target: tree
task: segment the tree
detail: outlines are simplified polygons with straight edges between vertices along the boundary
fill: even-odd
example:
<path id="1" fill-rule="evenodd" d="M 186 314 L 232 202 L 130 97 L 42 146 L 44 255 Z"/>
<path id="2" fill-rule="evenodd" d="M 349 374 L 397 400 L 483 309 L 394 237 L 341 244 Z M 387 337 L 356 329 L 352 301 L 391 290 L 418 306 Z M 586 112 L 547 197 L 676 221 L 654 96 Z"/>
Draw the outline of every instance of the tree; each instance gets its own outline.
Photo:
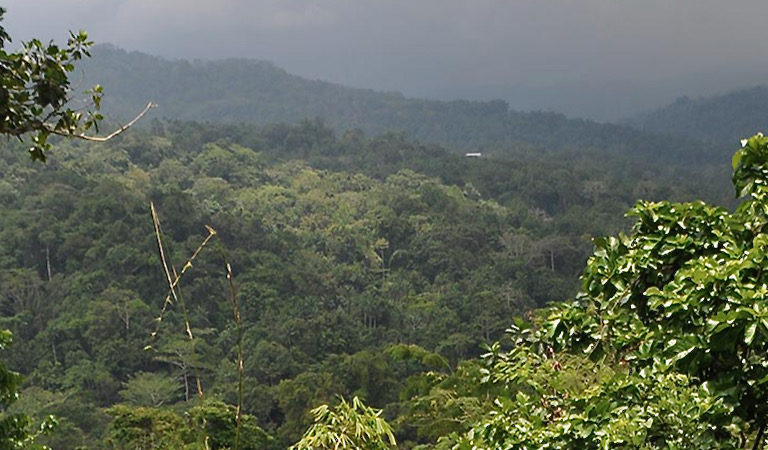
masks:
<path id="1" fill-rule="evenodd" d="M 131 407 L 123 405 L 117 405 L 108 409 L 107 413 L 115 417 L 110 427 L 106 441 L 110 448 L 121 449 L 158 449 L 185 448 L 186 441 L 193 440 L 189 438 L 189 432 L 183 419 L 180 415 L 170 410 L 146 407 Z"/>
<path id="2" fill-rule="evenodd" d="M 312 410 L 316 422 L 308 429 L 300 441 L 291 447 L 292 450 L 349 449 L 389 449 L 396 445 L 395 438 L 391 428 L 384 419 L 380 417 L 382 411 L 366 406 L 357 396 L 349 403 L 342 398 L 337 406 L 333 407 L 322 405 Z"/>
<path id="3" fill-rule="evenodd" d="M 85 92 L 90 98 L 83 112 L 72 106 L 72 88 L 68 75 L 75 70 L 75 62 L 90 55 L 89 49 L 92 44 L 85 31 L 71 33 L 65 48 L 52 43 L 44 44 L 36 38 L 24 44 L 18 52 L 7 52 L 4 47 L 12 40 L 4 28 L 0 25 L 0 116 L 0 134 L 20 138 L 30 133 L 34 133 L 30 155 L 33 160 L 46 161 L 45 151 L 51 148 L 47 137 L 54 135 L 97 141 L 106 141 L 121 133 L 142 117 L 154 105 L 150 102 L 140 114 L 111 134 L 103 137 L 91 136 L 84 134 L 91 129 L 97 130 L 103 116 L 99 113 L 103 88 L 98 85 Z M 0 7 L 0 22 L 6 10 Z"/>
<path id="4" fill-rule="evenodd" d="M 178 399 L 179 395 L 180 387 L 177 381 L 172 377 L 158 373 L 146 372 L 139 372 L 124 383 L 124 388 L 120 392 L 121 397 L 129 403 L 133 405 L 153 407 L 158 407 L 169 404 Z"/>
<path id="5" fill-rule="evenodd" d="M 205 448 L 216 449 L 268 450 L 277 448 L 276 441 L 257 425 L 255 418 L 245 413 L 238 421 L 236 407 L 216 401 L 209 401 L 204 404 L 190 409 L 188 415 L 192 432 L 200 430 L 204 436 Z"/>
<path id="6" fill-rule="evenodd" d="M 106 444 L 113 449 L 225 449 L 239 448 L 243 450 L 268 450 L 277 448 L 274 439 L 258 426 L 254 417 L 249 415 L 243 415 L 240 433 L 241 437 L 241 445 L 236 445 L 236 408 L 216 401 L 210 401 L 191 408 L 181 413 L 173 409 L 145 407 L 133 407 L 118 405 L 110 407 L 107 412 L 114 417 L 107 434 Z"/>
<path id="7" fill-rule="evenodd" d="M 15 449 L 28 448 L 39 434 L 50 429 L 54 424 L 52 418 L 48 418 L 41 426 L 38 432 L 32 431 L 32 421 L 27 415 L 18 413 L 10 414 L 6 410 L 18 399 L 18 391 L 21 380 L 21 376 L 17 373 L 8 369 L 4 363 L 0 361 L 0 448 L 7 449 Z M 11 333 L 7 331 L 0 331 L 0 350 L 4 350 L 11 341 Z"/>
<path id="8" fill-rule="evenodd" d="M 514 328 L 514 348 L 504 352 L 498 343 L 488 352 L 486 382 L 505 387 L 505 394 L 496 400 L 497 408 L 468 435 L 463 445 L 488 445 L 499 448 L 763 448 L 768 415 L 768 274 L 764 269 L 768 263 L 768 138 L 760 134 L 745 140 L 732 159 L 737 196 L 746 198 L 734 212 L 702 203 L 638 202 L 629 214 L 636 218 L 632 234 L 594 240 L 595 251 L 582 275 L 582 291 L 575 301 L 552 304 L 532 326 L 521 322 Z"/>
<path id="9" fill-rule="evenodd" d="M 33 133 L 30 155 L 33 160 L 46 161 L 45 151 L 51 148 L 47 137 L 54 135 L 103 142 L 111 139 L 124 131 L 143 116 L 154 105 L 150 103 L 140 114 L 111 134 L 101 137 L 84 134 L 90 129 L 98 131 L 99 123 L 103 118 L 99 112 L 103 88 L 97 85 L 85 93 L 91 97 L 83 112 L 72 106 L 72 88 L 68 75 L 75 70 L 74 62 L 90 55 L 88 50 L 92 43 L 85 32 L 71 33 L 65 48 L 52 43 L 44 44 L 36 39 L 22 44 L 21 49 L 11 53 L 4 48 L 12 39 L 0 25 L 0 118 L 0 135 L 22 139 L 28 134 Z M 7 448 L 28 447 L 39 433 L 30 431 L 31 419 L 24 414 L 2 414 L 0 418 L 0 446 Z M 5 411 L 18 396 L 18 388 L 21 378 L 19 374 L 9 370 L 0 361 L 0 410 Z M 11 332 L 0 330 L 0 350 L 11 342 Z M 16 302 L 33 299 L 27 295 L 22 297 L 14 296 L 11 301 Z M 44 431 L 52 426 L 52 421 L 46 420 L 39 431 Z M 0 22 L 6 11 L 0 7 Z M 51 272 L 48 264 L 49 281 Z"/>

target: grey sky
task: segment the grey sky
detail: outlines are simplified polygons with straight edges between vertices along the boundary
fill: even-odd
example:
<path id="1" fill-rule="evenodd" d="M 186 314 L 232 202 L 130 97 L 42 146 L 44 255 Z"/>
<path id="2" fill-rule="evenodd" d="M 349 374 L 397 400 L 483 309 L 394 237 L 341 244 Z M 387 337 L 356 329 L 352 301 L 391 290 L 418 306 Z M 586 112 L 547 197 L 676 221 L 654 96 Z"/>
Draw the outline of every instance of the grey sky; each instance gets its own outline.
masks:
<path id="1" fill-rule="evenodd" d="M 732 1 L 690 0 L 206 0 L 5 0 L 7 28 L 15 38 L 43 37 L 64 40 L 67 29 L 87 29 L 94 40 L 168 57 L 202 58 L 247 57 L 270 60 L 293 73 L 359 87 L 401 91 L 410 96 L 504 98 L 516 109 L 553 109 L 576 115 L 606 119 L 670 101 L 680 95 L 698 95 L 768 82 L 768 32 L 763 23 L 768 11 L 768 3 L 763 0 Z"/>

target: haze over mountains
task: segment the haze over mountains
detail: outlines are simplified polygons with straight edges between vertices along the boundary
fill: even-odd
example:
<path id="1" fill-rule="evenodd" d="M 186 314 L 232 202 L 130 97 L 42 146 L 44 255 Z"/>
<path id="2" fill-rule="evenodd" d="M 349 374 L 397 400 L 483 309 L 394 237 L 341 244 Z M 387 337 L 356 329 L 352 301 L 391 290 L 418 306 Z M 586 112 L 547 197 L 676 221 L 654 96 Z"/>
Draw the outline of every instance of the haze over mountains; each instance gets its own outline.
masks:
<path id="1" fill-rule="evenodd" d="M 546 112 L 522 112 L 511 110 L 505 101 L 442 101 L 407 98 L 400 93 L 351 88 L 318 80 L 310 80 L 290 74 L 268 62 L 242 59 L 203 61 L 169 60 L 136 52 L 127 52 L 112 46 L 99 46 L 91 59 L 84 62 L 84 87 L 98 82 L 107 87 L 103 110 L 116 119 L 129 117 L 150 100 L 161 105 L 154 116 L 174 119 L 226 123 L 248 123 L 260 125 L 278 122 L 292 123 L 309 118 L 319 118 L 337 130 L 357 128 L 370 135 L 393 131 L 402 131 L 412 138 L 461 150 L 475 149 L 499 153 L 501 147 L 525 145 L 555 149 L 584 148 L 611 152 L 658 156 L 676 159 L 697 158 L 704 154 L 719 154 L 719 147 L 643 131 L 624 125 L 604 124 L 582 119 L 570 119 L 561 114 Z M 658 128 L 662 133 L 670 133 L 670 129 Z M 657 132 L 651 125 L 644 127 Z"/>
<path id="2" fill-rule="evenodd" d="M 743 137 L 768 130 L 768 86 L 756 86 L 751 88 L 736 90 L 715 96 L 692 99 L 683 96 L 673 103 L 664 107 L 636 115 L 623 121 L 623 123 L 645 130 L 665 133 L 722 143 L 734 143 Z"/>
<path id="3" fill-rule="evenodd" d="M 730 162 L 735 140 L 761 129 L 765 88 L 673 104 L 614 125 L 554 113 L 516 111 L 503 101 L 437 101 L 307 79 L 265 61 L 242 59 L 211 61 L 170 60 L 102 45 L 84 65 L 77 91 L 99 82 L 106 92 L 103 110 L 114 122 L 132 117 L 150 100 L 161 105 L 135 127 L 106 143 L 56 138 L 45 165 L 30 161 L 24 143 L 10 139 L 0 149 L 0 329 L 8 327 L 17 340 L 4 358 L 28 379 L 16 408 L 38 422 L 53 413 L 62 425 L 43 439 L 53 448 L 147 448 L 146 442 L 168 442 L 161 448 L 201 448 L 210 440 L 213 448 L 237 448 L 237 411 L 242 411 L 243 450 L 281 450 L 298 441 L 310 425 L 313 407 L 359 396 L 392 423 L 399 447 L 406 450 L 447 448 L 441 443 L 484 425 L 502 399 L 522 399 L 483 381 L 485 344 L 508 338 L 509 323 L 536 316 L 532 309 L 576 298 L 581 273 L 584 289 L 606 285 L 616 305 L 647 305 L 648 286 L 687 271 L 691 255 L 703 254 L 711 268 L 733 247 L 756 250 L 753 267 L 733 259 L 736 268 L 757 273 L 764 256 L 749 231 L 723 210 L 706 204 L 735 207 Z M 589 381 L 594 367 L 569 358 L 558 360 L 542 345 L 533 376 Z M 168 264 L 190 259 L 182 266 L 184 296 L 170 304 L 166 282 L 170 279 Z M 724 323 L 724 332 L 710 341 L 746 343 L 747 324 Z M 630 340 L 603 335 L 599 308 L 580 315 L 599 317 L 590 338 L 625 344 Z M 618 352 L 606 368 L 623 377 L 626 360 Z M 619 283 L 591 282 L 601 272 L 619 274 Z M 542 409 L 536 421 L 547 424 L 556 412 Z M 635 426 L 645 434 L 648 422 L 669 433 L 655 418 Z M 688 354 L 661 343 L 657 353 Z M 571 333 L 560 318 L 548 330 Z M 697 287 L 703 270 L 683 279 Z M 651 411 L 644 395 L 635 411 Z M 731 280 L 718 272 L 712 287 Z M 634 235 L 592 240 L 624 231 Z M 513 448 L 517 445 L 482 445 L 477 448 Z M 483 158 L 464 157 L 468 151 L 481 151 Z M 514 413 L 504 423 L 515 424 L 522 415 Z M 624 257 L 640 254 L 637 264 Z M 763 329 L 749 339 L 764 339 Z"/>
<path id="4" fill-rule="evenodd" d="M 7 0 L 9 31 L 17 42 L 33 38 L 65 40 L 68 30 L 87 29 L 95 42 L 110 42 L 122 47 L 170 58 L 209 59 L 244 57 L 270 60 L 291 73 L 357 87 L 403 91 L 407 96 L 440 99 L 505 99 L 516 110 L 542 109 L 562 112 L 571 117 L 613 120 L 664 104 L 680 96 L 697 97 L 762 83 L 768 70 L 764 54 L 763 18 L 768 10 L 765 2 L 754 0 L 727 3 L 710 0 L 646 1 L 641 2 L 500 0 L 459 1 L 455 0 L 385 1 L 362 2 L 331 0 L 320 3 L 309 0 L 227 0 L 223 2 L 183 2 L 179 0 L 111 0 L 64 2 L 57 0 Z"/>

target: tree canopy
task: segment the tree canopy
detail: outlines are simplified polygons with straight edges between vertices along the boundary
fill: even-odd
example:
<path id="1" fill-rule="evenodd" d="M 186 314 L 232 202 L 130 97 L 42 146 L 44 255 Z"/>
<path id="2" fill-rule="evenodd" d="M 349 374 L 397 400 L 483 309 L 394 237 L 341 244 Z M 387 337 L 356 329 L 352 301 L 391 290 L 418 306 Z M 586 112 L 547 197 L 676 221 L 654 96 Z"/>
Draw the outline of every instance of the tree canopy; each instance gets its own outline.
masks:
<path id="1" fill-rule="evenodd" d="M 768 277 L 764 272 L 768 243 L 768 139 L 760 134 L 742 141 L 743 147 L 733 156 L 733 184 L 743 201 L 734 212 L 702 203 L 638 202 L 629 214 L 636 219 L 631 234 L 595 240 L 595 251 L 582 274 L 582 291 L 575 301 L 556 303 L 541 311 L 532 325 L 521 321 L 512 328 L 513 348 L 504 351 L 497 342 L 486 356 L 488 367 L 483 381 L 500 386 L 505 393 L 499 396 L 491 414 L 462 439 L 460 447 L 479 444 L 496 448 L 712 448 L 761 448 L 765 437 L 768 397 Z"/>
<path id="2" fill-rule="evenodd" d="M 65 47 L 32 40 L 15 53 L 4 50 L 10 38 L 0 27 L 1 134 L 22 139 L 32 133 L 32 159 L 45 161 L 52 134 L 100 142 L 87 148 L 74 140 L 58 142 L 47 166 L 24 160 L 16 142 L 0 147 L 0 326 L 18 336 L 0 366 L 0 446 L 20 448 L 51 427 L 50 413 L 59 417 L 59 430 L 40 441 L 56 447 L 171 448 L 321 448 L 325 447 L 404 448 L 760 448 L 765 437 L 768 397 L 768 276 L 763 273 L 768 247 L 768 140 L 761 135 L 745 140 L 733 159 L 733 182 L 744 201 L 733 211 L 701 202 L 639 201 L 624 222 L 618 215 L 639 197 L 686 199 L 705 195 L 721 201 L 716 169 L 640 161 L 617 145 L 626 131 L 644 153 L 660 138 L 546 114 L 511 114 L 504 103 L 408 103 L 428 116 L 441 112 L 430 124 L 461 123 L 449 132 L 460 135 L 478 121 L 501 133 L 491 139 L 534 134 L 546 149 L 507 143 L 499 149 L 515 157 L 469 159 L 393 132 L 367 138 L 359 129 L 338 134 L 319 120 L 260 127 L 157 121 L 148 129 L 108 143 L 152 107 L 108 136 L 84 135 L 99 124 L 101 89 L 90 91 L 85 112 L 74 106 L 69 75 L 91 46 L 85 33 L 73 34 Z M 185 273 L 172 302 L 163 299 L 173 270 L 158 271 L 157 247 L 162 235 L 163 264 L 201 253 L 193 263 L 170 267 Z M 589 251 L 579 294 L 572 301 L 548 303 L 570 297 Z M 164 219 L 154 230 L 146 205 L 153 202 Z M 633 220 L 631 232 L 589 242 L 588 235 L 617 233 Z M 570 152 L 570 145 L 593 145 L 597 151 Z M 217 237 L 201 254 L 203 232 Z M 512 316 L 525 315 L 530 320 L 517 320 L 504 336 Z M 2 332 L 0 350 L 10 343 L 10 332 Z M 402 110 L 392 110 L 399 120 L 412 121 Z M 540 131 L 553 125 L 561 134 Z"/>
<path id="3" fill-rule="evenodd" d="M 228 126 L 158 121 L 109 142 L 84 145 L 78 140 L 61 140 L 45 165 L 26 160 L 19 144 L 0 147 L 0 198 L 0 294 L 1 325 L 12 330 L 17 339 L 6 355 L 8 364 L 26 376 L 21 398 L 13 407 L 39 421 L 49 413 L 59 417 L 59 427 L 42 441 L 54 447 L 100 446 L 107 442 L 177 438 L 184 442 L 200 441 L 190 417 L 197 403 L 196 386 L 199 379 L 207 395 L 231 405 L 238 401 L 236 333 L 223 273 L 222 252 L 231 263 L 242 312 L 244 361 L 243 412 L 281 448 L 297 442 L 314 420 L 309 411 L 321 404 L 333 405 L 337 395 L 383 410 L 401 448 L 426 445 L 451 432 L 461 433 L 480 420 L 502 388 L 479 383 L 481 344 L 501 339 L 512 318 L 555 299 L 571 296 L 592 244 L 585 236 L 617 233 L 627 225 L 620 215 L 638 195 L 684 199 L 710 192 L 712 201 L 726 201 L 709 178 L 689 177 L 681 183 L 680 173 L 705 173 L 701 167 L 660 167 L 620 157 L 551 151 L 522 154 L 516 160 L 464 158 L 439 147 L 416 143 L 394 133 L 370 138 L 354 131 L 340 135 L 316 120 L 293 125 Z M 202 251 L 180 284 L 195 343 L 184 340 L 184 313 L 178 304 L 170 305 L 153 340 L 166 289 L 148 204 L 156 204 L 167 254 L 177 264 L 192 253 L 211 225 L 218 233 L 213 244 Z M 188 435 L 167 436 L 165 424 L 178 422 Z M 150 425 L 137 431 L 134 419 Z"/>
<path id="4" fill-rule="evenodd" d="M 46 150 L 50 149 L 49 136 L 54 135 L 100 141 L 107 141 L 132 125 L 128 123 L 112 134 L 102 137 L 89 136 L 84 133 L 91 129 L 98 131 L 99 121 L 103 118 L 99 112 L 101 102 L 102 88 L 98 85 L 87 91 L 88 98 L 83 107 L 73 106 L 72 86 L 69 76 L 75 69 L 75 62 L 90 55 L 89 48 L 92 44 L 88 39 L 86 32 L 71 33 L 66 45 L 62 47 L 52 42 L 45 44 L 36 39 L 23 43 L 18 51 L 9 51 L 6 46 L 12 41 L 10 36 L 0 24 L 0 135 L 22 139 L 32 133 L 30 155 L 33 160 L 46 161 Z M 21 377 L 18 373 L 8 369 L 4 363 L 0 363 L 0 442 L 3 448 L 29 448 L 40 433 L 49 430 L 54 422 L 50 417 L 46 418 L 37 432 L 32 431 L 32 420 L 26 414 L 8 412 L 17 398 Z M 0 330 L 0 351 L 6 348 L 11 341 L 11 331 Z M 4 18 L 6 10 L 0 6 L 0 23 Z M 151 105 L 133 121 L 140 119 Z M 7 289 L 7 278 L 4 282 Z"/>

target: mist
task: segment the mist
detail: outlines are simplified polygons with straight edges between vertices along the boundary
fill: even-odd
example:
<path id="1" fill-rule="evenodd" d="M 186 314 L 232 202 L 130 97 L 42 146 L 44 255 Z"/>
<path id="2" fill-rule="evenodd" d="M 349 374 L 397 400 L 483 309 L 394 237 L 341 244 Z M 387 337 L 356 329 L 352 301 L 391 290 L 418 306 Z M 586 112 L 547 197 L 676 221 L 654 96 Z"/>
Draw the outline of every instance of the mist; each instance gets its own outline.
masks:
<path id="1" fill-rule="evenodd" d="M 505 99 L 516 110 L 555 110 L 573 116 L 608 121 L 664 104 L 684 95 L 694 97 L 764 83 L 768 65 L 762 19 L 768 11 L 768 3 L 755 0 L 728 3 L 709 0 L 660 1 L 650 0 L 639 2 L 587 0 L 574 1 L 430 0 L 413 1 L 293 0 L 225 0 L 213 2 L 191 2 L 179 0 L 33 0 L 7 0 L 5 26 L 17 42 L 35 37 L 63 41 L 69 30 L 87 29 L 94 41 L 171 58 L 210 59 L 237 57 L 269 60 L 297 75 L 359 87 L 402 92 L 409 96 L 442 99 Z"/>

